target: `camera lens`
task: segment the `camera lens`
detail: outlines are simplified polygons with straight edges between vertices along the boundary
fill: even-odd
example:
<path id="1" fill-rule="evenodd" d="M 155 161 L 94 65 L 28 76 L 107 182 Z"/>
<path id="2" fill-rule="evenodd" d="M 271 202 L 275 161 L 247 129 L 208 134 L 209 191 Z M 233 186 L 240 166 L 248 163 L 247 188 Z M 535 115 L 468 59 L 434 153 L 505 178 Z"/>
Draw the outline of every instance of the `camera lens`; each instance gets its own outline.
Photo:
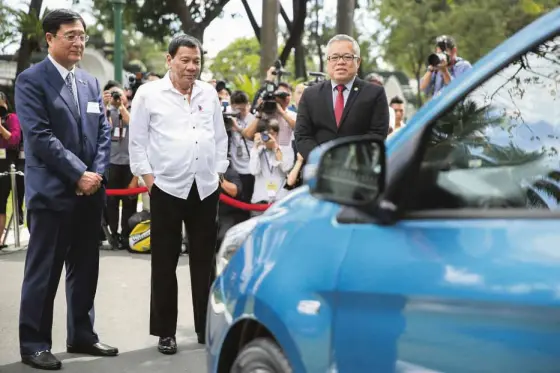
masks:
<path id="1" fill-rule="evenodd" d="M 428 64 L 432 66 L 438 66 L 443 60 L 447 60 L 447 55 L 443 53 L 434 53 L 428 56 Z"/>
<path id="2" fill-rule="evenodd" d="M 117 91 L 114 91 L 111 93 L 112 99 L 116 100 L 120 98 L 121 97 L 121 93 Z"/>

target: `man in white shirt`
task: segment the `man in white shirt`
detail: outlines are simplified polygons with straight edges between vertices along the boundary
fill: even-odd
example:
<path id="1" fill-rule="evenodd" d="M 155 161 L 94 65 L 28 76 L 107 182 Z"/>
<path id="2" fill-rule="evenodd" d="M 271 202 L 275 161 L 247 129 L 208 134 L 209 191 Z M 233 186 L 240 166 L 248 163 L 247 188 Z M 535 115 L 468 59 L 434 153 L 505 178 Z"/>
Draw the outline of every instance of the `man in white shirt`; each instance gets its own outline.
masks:
<path id="1" fill-rule="evenodd" d="M 213 261 L 216 248 L 217 222 L 217 209 L 219 197 L 218 180 L 228 167 L 227 152 L 228 141 L 216 90 L 211 84 L 198 80 L 201 63 L 201 46 L 198 40 L 185 34 L 174 38 L 169 44 L 167 60 L 170 70 L 162 79 L 144 84 L 138 90 L 132 104 L 130 128 L 130 161 L 132 172 L 142 177 L 150 191 L 152 283 L 150 329 L 151 334 L 160 337 L 158 347 L 159 351 L 165 354 L 174 354 L 177 350 L 175 335 L 177 322 L 177 287 L 176 268 L 181 250 L 181 235 L 183 222 L 186 227 L 190 248 L 189 258 L 195 328 L 199 343 L 204 344 L 207 305 L 210 287 L 214 279 Z"/>

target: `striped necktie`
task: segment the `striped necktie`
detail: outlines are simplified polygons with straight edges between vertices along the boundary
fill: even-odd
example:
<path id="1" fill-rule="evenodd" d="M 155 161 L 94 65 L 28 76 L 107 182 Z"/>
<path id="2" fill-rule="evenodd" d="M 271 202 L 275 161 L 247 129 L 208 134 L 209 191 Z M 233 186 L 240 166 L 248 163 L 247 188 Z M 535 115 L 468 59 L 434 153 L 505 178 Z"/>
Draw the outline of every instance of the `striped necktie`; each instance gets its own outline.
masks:
<path id="1" fill-rule="evenodd" d="M 75 96 L 72 84 L 73 74 L 71 71 L 66 77 L 66 80 L 65 80 L 67 88 L 68 88 L 71 94 L 77 109 L 79 110 L 78 103 Z"/>

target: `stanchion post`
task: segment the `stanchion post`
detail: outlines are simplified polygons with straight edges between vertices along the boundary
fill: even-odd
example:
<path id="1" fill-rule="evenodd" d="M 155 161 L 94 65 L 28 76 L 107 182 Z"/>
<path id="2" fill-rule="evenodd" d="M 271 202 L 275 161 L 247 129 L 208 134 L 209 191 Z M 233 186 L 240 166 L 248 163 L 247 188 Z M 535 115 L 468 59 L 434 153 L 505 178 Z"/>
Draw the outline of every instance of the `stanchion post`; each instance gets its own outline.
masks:
<path id="1" fill-rule="evenodd" d="M 17 187 L 16 176 L 17 173 L 15 164 L 12 163 L 10 166 L 10 173 L 12 196 L 12 220 L 14 231 L 15 247 L 18 248 L 20 247 L 19 216 L 18 203 Z"/>

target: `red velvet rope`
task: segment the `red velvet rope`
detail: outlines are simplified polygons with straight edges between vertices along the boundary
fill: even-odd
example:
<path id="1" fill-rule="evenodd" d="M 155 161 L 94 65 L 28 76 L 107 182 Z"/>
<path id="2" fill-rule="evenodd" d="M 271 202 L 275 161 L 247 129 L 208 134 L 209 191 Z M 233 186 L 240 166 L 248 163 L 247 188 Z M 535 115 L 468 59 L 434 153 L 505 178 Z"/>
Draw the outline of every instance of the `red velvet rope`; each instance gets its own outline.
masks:
<path id="1" fill-rule="evenodd" d="M 220 199 L 223 203 L 242 210 L 249 211 L 264 211 L 271 205 L 267 204 L 251 204 L 240 201 L 228 196 L 224 194 L 220 194 Z M 145 187 L 137 187 L 139 188 L 117 189 L 107 189 L 106 192 L 107 196 L 131 196 L 136 195 L 147 192 L 149 190 Z"/>

